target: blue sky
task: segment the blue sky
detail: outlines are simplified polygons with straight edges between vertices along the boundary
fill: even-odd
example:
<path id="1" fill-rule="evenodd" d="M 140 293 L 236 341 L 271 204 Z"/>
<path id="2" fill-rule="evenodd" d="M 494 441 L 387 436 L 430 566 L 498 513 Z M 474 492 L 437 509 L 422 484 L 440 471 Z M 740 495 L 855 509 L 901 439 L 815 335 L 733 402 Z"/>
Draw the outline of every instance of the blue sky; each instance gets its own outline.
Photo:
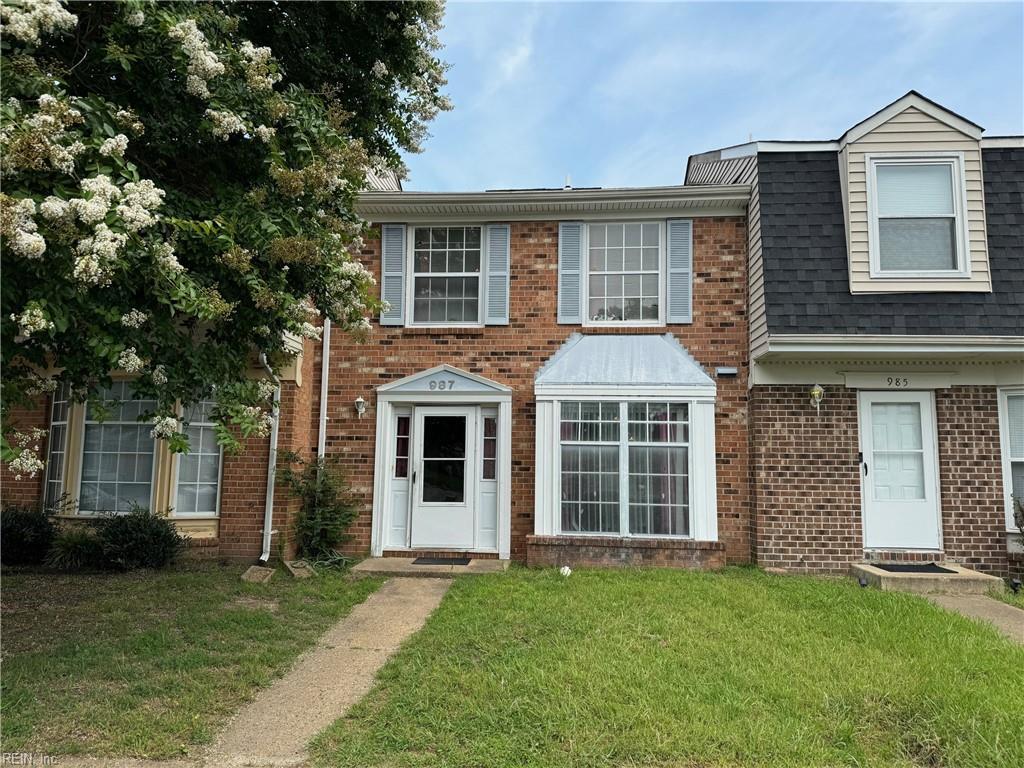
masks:
<path id="1" fill-rule="evenodd" d="M 687 155 L 754 139 L 830 139 L 912 88 L 983 126 L 987 135 L 1024 134 L 1024 2 L 1000 3 L 449 3 L 442 38 L 450 68 L 448 92 L 456 107 L 433 122 L 424 153 L 406 158 L 411 172 L 405 189 L 454 190 L 562 185 L 568 173 L 574 186 L 631 186 L 681 183 Z"/>

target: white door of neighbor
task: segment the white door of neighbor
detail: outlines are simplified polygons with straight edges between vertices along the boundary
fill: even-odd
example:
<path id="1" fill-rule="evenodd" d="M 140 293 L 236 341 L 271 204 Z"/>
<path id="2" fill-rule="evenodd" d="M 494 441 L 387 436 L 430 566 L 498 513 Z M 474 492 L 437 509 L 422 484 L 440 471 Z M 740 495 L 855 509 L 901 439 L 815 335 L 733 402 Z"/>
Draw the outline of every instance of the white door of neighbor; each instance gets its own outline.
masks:
<path id="1" fill-rule="evenodd" d="M 864 543 L 865 549 L 941 549 L 941 519 L 937 477 L 937 449 L 932 394 L 928 392 L 859 392 Z"/>
<path id="2" fill-rule="evenodd" d="M 474 547 L 475 530 L 474 521 L 476 490 L 476 409 L 467 407 L 417 407 L 415 411 L 416 422 L 413 473 L 413 500 L 411 520 L 411 547 L 416 548 L 470 549 Z"/>

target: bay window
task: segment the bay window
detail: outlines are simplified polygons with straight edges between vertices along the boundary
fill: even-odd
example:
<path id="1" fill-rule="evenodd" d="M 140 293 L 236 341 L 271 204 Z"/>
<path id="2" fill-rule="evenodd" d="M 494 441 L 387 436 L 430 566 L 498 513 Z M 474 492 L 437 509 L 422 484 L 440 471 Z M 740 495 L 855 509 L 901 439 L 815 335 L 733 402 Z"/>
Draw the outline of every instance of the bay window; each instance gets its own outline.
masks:
<path id="1" fill-rule="evenodd" d="M 684 402 L 638 401 L 562 401 L 560 405 L 559 418 L 561 513 L 561 532 L 639 536 L 690 537 L 690 406 Z"/>

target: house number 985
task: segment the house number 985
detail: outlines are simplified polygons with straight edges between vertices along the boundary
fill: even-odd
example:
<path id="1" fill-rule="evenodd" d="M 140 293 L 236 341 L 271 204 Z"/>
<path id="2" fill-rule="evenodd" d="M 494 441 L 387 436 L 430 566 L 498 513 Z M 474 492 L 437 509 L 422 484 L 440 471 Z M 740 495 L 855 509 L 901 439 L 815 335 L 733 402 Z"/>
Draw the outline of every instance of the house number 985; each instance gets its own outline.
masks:
<path id="1" fill-rule="evenodd" d="M 454 389 L 455 381 L 453 380 L 442 380 L 438 381 L 429 381 L 429 390 L 441 390 L 441 391 Z"/>
<path id="2" fill-rule="evenodd" d="M 890 387 L 897 388 L 905 388 L 909 386 L 909 379 L 906 377 L 895 377 L 891 376 L 887 378 L 887 382 Z"/>

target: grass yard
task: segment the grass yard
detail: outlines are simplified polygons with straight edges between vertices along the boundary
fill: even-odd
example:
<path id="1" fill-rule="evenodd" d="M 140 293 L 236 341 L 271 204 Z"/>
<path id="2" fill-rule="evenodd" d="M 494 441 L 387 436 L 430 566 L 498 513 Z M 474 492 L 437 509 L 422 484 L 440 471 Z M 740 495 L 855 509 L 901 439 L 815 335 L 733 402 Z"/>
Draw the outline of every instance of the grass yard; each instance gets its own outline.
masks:
<path id="1" fill-rule="evenodd" d="M 514 570 L 505 575 L 459 579 L 425 628 L 386 665 L 372 694 L 315 740 L 316 761 L 323 766 L 664 766 L 698 768 L 726 766 L 947 766 L 987 768 L 1024 765 L 1024 650 L 991 631 L 912 596 L 861 589 L 852 581 L 770 576 L 744 568 L 715 574 L 662 571 L 576 571 L 566 580 L 556 572 Z"/>
<path id="2" fill-rule="evenodd" d="M 2 749 L 7 752 L 81 753 L 155 758 L 181 756 L 213 738 L 221 723 L 258 689 L 278 675 L 333 622 L 370 594 L 381 581 L 333 574 L 298 582 L 280 571 L 266 586 L 240 582 L 242 568 L 208 565 L 161 572 L 71 575 L 4 569 L 2 576 Z"/>
<path id="3" fill-rule="evenodd" d="M 1002 601 L 1019 608 L 1024 609 L 1024 589 L 1015 594 L 1007 588 L 1003 590 L 994 590 L 991 594 L 991 596 Z"/>

